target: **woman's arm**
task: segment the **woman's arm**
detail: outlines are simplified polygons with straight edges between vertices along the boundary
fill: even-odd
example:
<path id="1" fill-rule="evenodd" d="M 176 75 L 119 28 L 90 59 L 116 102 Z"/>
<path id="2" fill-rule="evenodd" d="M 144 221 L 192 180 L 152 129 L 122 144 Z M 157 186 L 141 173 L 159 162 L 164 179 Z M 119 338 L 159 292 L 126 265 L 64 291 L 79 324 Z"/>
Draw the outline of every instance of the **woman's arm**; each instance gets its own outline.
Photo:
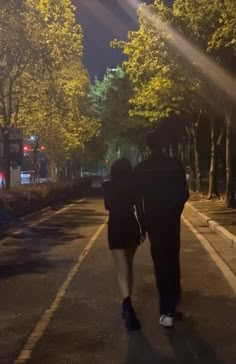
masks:
<path id="1" fill-rule="evenodd" d="M 106 181 L 103 186 L 104 196 L 104 203 L 105 209 L 109 211 L 110 210 L 110 206 L 109 201 L 110 201 L 109 194 L 109 190 L 107 184 L 106 186 Z"/>

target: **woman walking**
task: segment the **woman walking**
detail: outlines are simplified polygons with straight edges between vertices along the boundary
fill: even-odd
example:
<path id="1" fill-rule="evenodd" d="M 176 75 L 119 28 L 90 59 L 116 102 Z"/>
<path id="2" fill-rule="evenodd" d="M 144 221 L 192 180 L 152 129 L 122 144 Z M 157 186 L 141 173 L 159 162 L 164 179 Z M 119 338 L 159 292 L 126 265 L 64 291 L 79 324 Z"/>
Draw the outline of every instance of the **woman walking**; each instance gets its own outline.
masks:
<path id="1" fill-rule="evenodd" d="M 111 168 L 111 180 L 104 183 L 104 196 L 105 208 L 109 211 L 108 234 L 108 242 L 114 259 L 115 265 L 117 271 L 118 281 L 123 300 L 122 305 L 122 316 L 125 321 L 125 325 L 128 331 L 140 330 L 141 326 L 134 310 L 131 299 L 133 284 L 133 260 L 138 246 L 145 238 L 145 232 L 143 218 L 142 202 L 137 193 L 135 188 L 132 170 L 132 166 L 129 160 L 125 158 L 121 158 L 114 162 Z M 135 214 L 135 210 L 138 217 L 138 222 Z"/>

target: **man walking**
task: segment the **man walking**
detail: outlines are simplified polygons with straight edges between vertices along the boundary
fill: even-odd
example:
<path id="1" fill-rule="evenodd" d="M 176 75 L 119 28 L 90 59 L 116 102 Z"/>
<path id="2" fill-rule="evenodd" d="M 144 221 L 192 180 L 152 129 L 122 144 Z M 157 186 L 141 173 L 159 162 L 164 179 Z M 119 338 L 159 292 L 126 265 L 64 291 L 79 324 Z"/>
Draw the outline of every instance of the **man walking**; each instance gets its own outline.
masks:
<path id="1" fill-rule="evenodd" d="M 136 166 L 135 171 L 135 175 L 139 191 L 142 196 L 146 228 L 151 245 L 151 253 L 154 265 L 157 286 L 160 297 L 160 325 L 169 328 L 173 326 L 174 317 L 182 315 L 177 310 L 181 298 L 180 275 L 180 263 L 179 259 L 180 247 L 180 226 L 181 214 L 185 203 L 189 196 L 185 174 L 180 162 L 168 155 L 170 141 L 168 131 L 165 126 L 161 126 L 157 131 L 148 135 L 147 144 L 151 152 L 150 157 Z"/>

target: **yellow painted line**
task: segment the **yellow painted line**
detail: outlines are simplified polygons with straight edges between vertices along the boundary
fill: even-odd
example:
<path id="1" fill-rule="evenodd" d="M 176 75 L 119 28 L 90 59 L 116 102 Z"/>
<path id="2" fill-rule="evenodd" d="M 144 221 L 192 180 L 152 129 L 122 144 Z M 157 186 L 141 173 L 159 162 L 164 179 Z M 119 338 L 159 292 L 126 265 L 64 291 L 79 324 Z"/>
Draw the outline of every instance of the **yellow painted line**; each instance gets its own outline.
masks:
<path id="1" fill-rule="evenodd" d="M 235 294 L 236 294 L 236 277 L 234 273 L 216 251 L 210 243 L 191 223 L 186 217 L 182 217 L 182 219 L 184 223 L 194 234 L 200 242 L 207 252 L 211 258 L 213 260 L 224 276 Z"/>
<path id="2" fill-rule="evenodd" d="M 107 224 L 107 218 L 101 226 L 100 226 L 92 237 L 79 257 L 76 263 L 72 268 L 67 276 L 65 280 L 59 289 L 52 303 L 49 308 L 45 311 L 37 323 L 24 345 L 18 357 L 15 361 L 15 364 L 23 364 L 27 362 L 31 358 L 32 352 L 37 343 L 42 337 L 50 322 L 55 312 L 58 308 L 67 290 L 73 279 L 78 272 L 81 265 L 84 260 L 95 242 L 102 231 Z"/>

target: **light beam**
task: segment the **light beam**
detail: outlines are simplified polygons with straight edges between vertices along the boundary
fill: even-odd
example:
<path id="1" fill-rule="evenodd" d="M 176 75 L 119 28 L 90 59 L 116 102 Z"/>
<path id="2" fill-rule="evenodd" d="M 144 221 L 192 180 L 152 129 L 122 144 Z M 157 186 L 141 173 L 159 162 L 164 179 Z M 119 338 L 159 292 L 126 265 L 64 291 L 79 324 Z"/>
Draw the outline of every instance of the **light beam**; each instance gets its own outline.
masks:
<path id="1" fill-rule="evenodd" d="M 161 20 L 159 16 L 152 11 L 146 6 L 143 6 L 142 11 L 145 17 L 149 22 L 156 30 L 164 35 L 167 41 L 193 66 L 197 69 L 210 81 L 220 90 L 226 95 L 235 101 L 236 101 L 236 82 L 234 78 L 215 62 L 203 52 L 195 46 L 188 40 L 177 31 Z M 138 7 L 143 3 L 137 0 L 126 0 L 127 4 L 133 8 L 136 11 Z"/>

